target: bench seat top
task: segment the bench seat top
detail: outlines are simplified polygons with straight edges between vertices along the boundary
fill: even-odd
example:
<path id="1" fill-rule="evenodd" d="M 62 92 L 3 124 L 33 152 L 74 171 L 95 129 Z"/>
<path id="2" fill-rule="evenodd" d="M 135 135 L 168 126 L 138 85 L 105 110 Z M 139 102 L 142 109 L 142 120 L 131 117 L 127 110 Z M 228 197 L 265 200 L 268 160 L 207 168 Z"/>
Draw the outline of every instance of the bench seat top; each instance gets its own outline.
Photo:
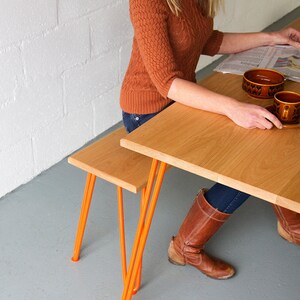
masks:
<path id="1" fill-rule="evenodd" d="M 120 146 L 120 139 L 124 137 L 127 134 L 123 126 L 121 127 L 90 145 L 80 150 L 69 157 L 67 162 L 85 171 L 134 193 L 139 192 L 142 188 L 146 186 L 151 165 L 152 159 L 145 156 L 124 148 Z"/>

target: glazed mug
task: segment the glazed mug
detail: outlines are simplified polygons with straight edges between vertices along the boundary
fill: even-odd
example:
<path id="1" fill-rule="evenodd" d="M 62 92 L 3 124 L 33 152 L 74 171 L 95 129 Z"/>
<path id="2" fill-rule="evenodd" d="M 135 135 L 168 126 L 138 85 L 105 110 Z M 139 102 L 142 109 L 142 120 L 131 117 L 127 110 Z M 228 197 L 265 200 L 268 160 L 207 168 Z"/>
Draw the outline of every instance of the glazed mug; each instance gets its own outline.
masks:
<path id="1" fill-rule="evenodd" d="M 290 91 L 279 91 L 281 92 L 277 92 L 274 96 L 274 103 L 273 101 L 274 112 L 280 121 L 284 123 L 295 124 L 299 123 L 300 109 L 300 94 Z"/>

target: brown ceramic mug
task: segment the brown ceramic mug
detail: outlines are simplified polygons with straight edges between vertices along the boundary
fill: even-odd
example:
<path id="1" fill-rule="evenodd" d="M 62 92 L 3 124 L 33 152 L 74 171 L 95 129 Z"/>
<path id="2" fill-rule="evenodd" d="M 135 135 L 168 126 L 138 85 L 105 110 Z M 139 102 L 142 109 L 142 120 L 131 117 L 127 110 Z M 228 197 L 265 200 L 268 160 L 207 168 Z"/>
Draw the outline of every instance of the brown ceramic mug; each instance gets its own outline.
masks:
<path id="1" fill-rule="evenodd" d="M 280 121 L 284 123 L 295 124 L 299 123 L 300 109 L 300 94 L 290 91 L 279 91 L 281 92 L 277 92 L 274 96 L 274 100 L 273 104 L 274 108 L 274 112 Z"/>

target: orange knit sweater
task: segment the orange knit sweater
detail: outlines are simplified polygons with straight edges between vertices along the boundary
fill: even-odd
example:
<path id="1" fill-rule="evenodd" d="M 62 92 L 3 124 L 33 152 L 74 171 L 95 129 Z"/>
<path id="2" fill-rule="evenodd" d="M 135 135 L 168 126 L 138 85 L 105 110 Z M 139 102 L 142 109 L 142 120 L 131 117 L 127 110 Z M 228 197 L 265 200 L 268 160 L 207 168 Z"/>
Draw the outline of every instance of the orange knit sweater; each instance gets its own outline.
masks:
<path id="1" fill-rule="evenodd" d="M 134 30 L 134 36 L 131 57 L 127 71 L 124 78 L 121 90 L 120 103 L 122 110 L 128 113 L 145 114 L 157 112 L 161 110 L 172 101 L 166 97 L 172 82 L 176 78 L 181 78 L 195 82 L 195 71 L 200 55 L 203 54 L 212 56 L 218 53 L 223 37 L 222 33 L 213 29 L 213 18 L 203 16 L 201 8 L 196 0 L 182 0 L 182 11 L 177 17 L 173 14 L 167 4 L 166 0 L 130 0 L 130 15 Z"/>

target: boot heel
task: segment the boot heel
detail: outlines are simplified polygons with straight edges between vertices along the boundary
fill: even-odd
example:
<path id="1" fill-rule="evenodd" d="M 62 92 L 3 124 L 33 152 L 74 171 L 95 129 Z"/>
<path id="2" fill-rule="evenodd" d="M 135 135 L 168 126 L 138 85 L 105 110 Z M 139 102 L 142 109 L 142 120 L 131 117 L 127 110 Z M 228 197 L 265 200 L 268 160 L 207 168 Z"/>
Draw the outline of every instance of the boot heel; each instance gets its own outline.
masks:
<path id="1" fill-rule="evenodd" d="M 168 258 L 169 262 L 175 265 L 182 266 L 183 266 L 185 265 L 185 261 L 183 256 L 178 255 L 174 248 L 174 245 L 173 240 L 171 240 L 168 251 Z"/>
<path id="2" fill-rule="evenodd" d="M 277 224 L 278 234 L 284 239 L 296 245 L 300 246 L 300 213 L 295 212 L 285 208 L 273 204 L 273 208 L 277 218 Z M 284 224 L 284 226 L 281 225 Z"/>
<path id="3" fill-rule="evenodd" d="M 289 242 L 293 243 L 294 242 L 292 238 L 284 229 L 281 225 L 279 221 L 277 224 L 277 226 L 278 234 L 284 239 L 288 241 Z"/>

